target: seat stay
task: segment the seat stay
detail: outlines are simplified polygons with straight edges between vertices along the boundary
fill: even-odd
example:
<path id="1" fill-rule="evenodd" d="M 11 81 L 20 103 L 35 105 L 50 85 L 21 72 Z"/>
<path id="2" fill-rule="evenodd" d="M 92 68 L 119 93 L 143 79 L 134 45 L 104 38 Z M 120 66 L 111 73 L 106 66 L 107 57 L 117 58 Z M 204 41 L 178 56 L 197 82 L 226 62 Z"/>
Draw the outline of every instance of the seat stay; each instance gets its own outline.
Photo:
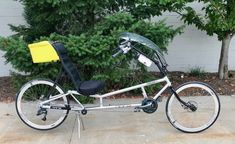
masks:
<path id="1" fill-rule="evenodd" d="M 72 97 L 76 102 L 79 106 L 71 107 L 67 108 L 70 110 L 75 111 L 80 111 L 84 109 L 85 107 L 81 104 L 79 100 L 77 100 L 73 94 L 80 95 L 82 95 L 75 91 L 68 91 L 68 92 L 64 94 L 60 94 L 53 96 L 51 96 L 49 100 L 44 101 L 40 103 L 39 102 L 39 107 L 42 108 L 49 109 L 53 108 L 49 105 L 45 105 L 48 103 L 53 102 L 53 101 L 69 95 L 73 96 Z M 62 109 L 57 109 L 60 110 L 64 110 Z M 55 109 L 54 107 L 53 109 Z"/>
<path id="2" fill-rule="evenodd" d="M 40 108 L 41 107 L 44 107 L 45 105 L 46 104 L 53 101 L 61 98 L 65 96 L 69 95 L 69 93 L 64 93 L 66 94 L 59 94 L 54 96 L 50 96 L 50 99 L 49 100 L 45 100 L 45 101 L 39 103 Z"/>

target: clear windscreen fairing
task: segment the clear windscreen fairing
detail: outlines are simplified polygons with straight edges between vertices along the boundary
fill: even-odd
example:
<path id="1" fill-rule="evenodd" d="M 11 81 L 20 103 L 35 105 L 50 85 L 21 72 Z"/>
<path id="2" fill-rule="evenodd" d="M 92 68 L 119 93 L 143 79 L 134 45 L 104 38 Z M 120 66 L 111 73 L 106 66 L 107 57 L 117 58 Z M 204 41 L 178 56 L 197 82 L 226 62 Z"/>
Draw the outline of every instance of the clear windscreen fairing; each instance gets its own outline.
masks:
<path id="1" fill-rule="evenodd" d="M 132 42 L 135 42 L 134 46 L 135 45 L 136 45 L 135 48 L 140 49 L 144 54 L 145 52 L 143 51 L 143 46 L 146 46 L 144 47 L 146 50 L 146 48 L 150 51 L 147 55 L 154 59 L 159 60 L 160 60 L 160 61 L 162 65 L 162 66 L 166 67 L 167 65 L 166 61 L 165 60 L 162 52 L 160 48 L 153 42 L 145 37 L 142 36 L 134 33 L 124 32 L 125 33 L 121 33 L 119 37 L 121 41 L 122 40 L 128 40 Z M 141 44 L 142 46 L 142 47 L 137 45 Z"/>

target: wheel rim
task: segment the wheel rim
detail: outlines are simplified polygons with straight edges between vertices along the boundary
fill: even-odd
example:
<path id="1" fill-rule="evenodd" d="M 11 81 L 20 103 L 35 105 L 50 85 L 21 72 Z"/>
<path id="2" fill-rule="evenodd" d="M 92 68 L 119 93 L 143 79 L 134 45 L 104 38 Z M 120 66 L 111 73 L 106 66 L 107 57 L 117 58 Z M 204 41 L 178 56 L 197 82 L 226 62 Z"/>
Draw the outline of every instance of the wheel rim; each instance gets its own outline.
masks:
<path id="1" fill-rule="evenodd" d="M 39 116 L 37 116 L 37 112 L 40 108 L 39 107 L 39 103 L 44 100 L 43 95 L 44 94 L 53 86 L 53 83 L 49 81 L 39 80 L 35 80 L 30 82 L 29 82 L 23 86 L 18 95 L 17 99 L 17 103 L 16 103 L 18 115 L 20 116 L 21 120 L 29 126 L 34 128 L 43 130 L 44 129 L 50 129 L 55 127 L 62 123 L 65 118 L 66 118 L 67 114 L 67 110 L 55 110 L 47 109 L 47 120 L 45 121 L 42 120 L 43 116 L 43 114 Z M 57 104 L 59 104 L 63 105 L 68 104 L 67 98 L 66 97 L 62 97 L 62 98 L 56 101 L 51 102 L 50 105 Z M 53 95 L 56 94 L 62 94 L 64 93 L 62 89 L 59 87 L 57 85 L 54 89 Z M 35 95 L 38 93 L 43 93 L 39 95 Z M 33 93 L 34 95 L 31 94 Z"/>
<path id="2" fill-rule="evenodd" d="M 186 84 L 175 91 L 179 94 L 180 98 L 186 102 L 190 102 L 197 106 L 197 110 L 195 112 L 191 111 L 188 109 L 184 109 L 174 95 L 171 96 L 168 102 L 167 109 L 167 115 L 169 120 L 174 127 L 185 132 L 197 132 L 202 131 L 208 128 L 214 123 L 217 118 L 219 113 L 220 105 L 218 99 L 218 98 L 212 89 L 211 89 L 205 85 L 198 83 L 192 83 L 190 84 Z M 193 93 L 193 95 L 189 96 L 187 96 L 191 93 Z"/>

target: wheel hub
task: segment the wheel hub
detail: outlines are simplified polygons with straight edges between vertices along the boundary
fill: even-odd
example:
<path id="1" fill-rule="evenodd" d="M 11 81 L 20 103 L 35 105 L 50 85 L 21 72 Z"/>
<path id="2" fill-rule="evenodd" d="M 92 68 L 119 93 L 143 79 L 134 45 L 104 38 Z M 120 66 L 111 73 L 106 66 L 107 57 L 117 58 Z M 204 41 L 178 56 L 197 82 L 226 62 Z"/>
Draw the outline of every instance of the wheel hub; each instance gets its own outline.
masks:
<path id="1" fill-rule="evenodd" d="M 197 102 L 193 101 L 188 101 L 187 104 L 188 106 L 187 110 L 190 112 L 194 112 L 198 109 L 198 105 Z"/>

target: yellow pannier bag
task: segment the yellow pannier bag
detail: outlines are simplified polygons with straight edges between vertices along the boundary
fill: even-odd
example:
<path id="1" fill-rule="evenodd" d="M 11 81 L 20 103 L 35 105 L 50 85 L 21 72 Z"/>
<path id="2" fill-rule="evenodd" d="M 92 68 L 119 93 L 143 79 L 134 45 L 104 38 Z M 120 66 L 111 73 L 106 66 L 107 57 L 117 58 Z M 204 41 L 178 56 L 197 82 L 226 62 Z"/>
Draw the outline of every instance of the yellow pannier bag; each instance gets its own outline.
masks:
<path id="1" fill-rule="evenodd" d="M 49 41 L 43 41 L 41 42 L 30 44 L 27 46 L 29 47 L 33 62 L 34 63 L 39 63 L 50 62 L 54 62 L 59 60 L 59 57 L 57 53 Z"/>

